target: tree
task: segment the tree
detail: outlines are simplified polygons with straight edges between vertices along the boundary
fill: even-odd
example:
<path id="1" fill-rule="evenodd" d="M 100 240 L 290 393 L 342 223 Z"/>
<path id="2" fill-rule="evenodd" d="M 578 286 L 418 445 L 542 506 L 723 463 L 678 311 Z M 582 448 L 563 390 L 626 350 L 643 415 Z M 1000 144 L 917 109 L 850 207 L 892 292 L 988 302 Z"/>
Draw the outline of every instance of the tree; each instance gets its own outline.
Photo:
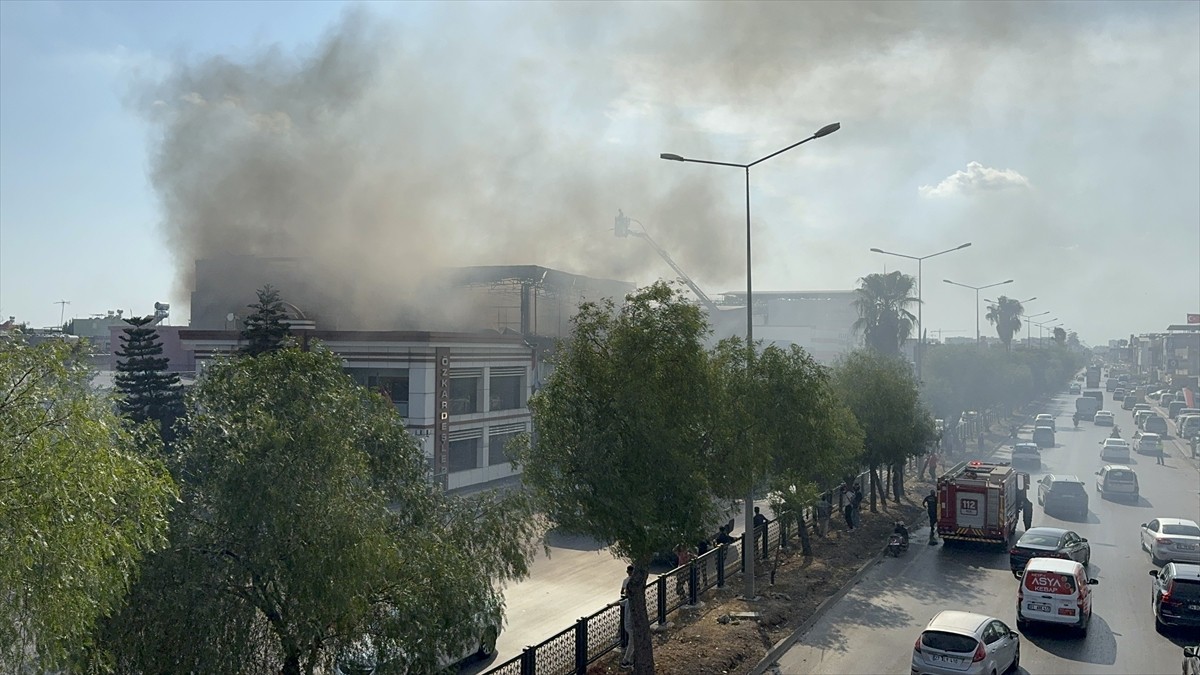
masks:
<path id="1" fill-rule="evenodd" d="M 1071 331 L 1067 337 L 1067 346 L 1072 349 L 1077 350 L 1082 348 L 1077 334 L 1075 331 Z M 1121 340 L 1121 347 L 1127 347 L 1129 342 L 1125 340 Z"/>
<path id="2" fill-rule="evenodd" d="M 154 457 L 160 453 L 158 439 L 121 424 L 112 401 L 91 388 L 92 373 L 85 365 L 85 355 L 62 341 L 51 340 L 32 347 L 17 340 L 0 340 L 0 590 L 0 670 L 7 672 L 50 672 L 66 666 L 69 657 L 88 644 L 95 621 L 119 605 L 143 555 L 166 543 L 166 514 L 177 493 L 164 465 Z"/>
<path id="3" fill-rule="evenodd" d="M 611 300 L 582 304 L 574 318 L 571 338 L 558 346 L 553 376 L 529 402 L 538 434 L 537 444 L 521 443 L 516 453 L 526 484 L 558 526 L 610 543 L 613 553 L 634 567 L 630 588 L 641 589 L 646 583 L 648 568 L 655 554 L 710 533 L 717 511 L 711 474 L 720 470 L 712 465 L 730 449 L 720 446 L 721 434 L 713 433 L 713 389 L 703 342 L 708 330 L 700 310 L 663 282 L 630 294 L 618 309 Z M 634 672 L 649 675 L 655 669 L 644 593 L 634 592 L 628 597 L 633 620 Z"/>
<path id="4" fill-rule="evenodd" d="M 1014 333 L 1019 332 L 1022 327 L 1022 323 L 1020 318 L 1023 314 L 1024 308 L 1018 300 L 1001 295 L 995 304 L 990 305 L 985 318 L 996 327 L 998 336 L 1005 346 L 1007 350 L 1011 350 L 1011 343 Z"/>
<path id="5" fill-rule="evenodd" d="M 169 444 L 174 438 L 174 423 L 182 413 L 182 390 L 178 374 L 167 371 L 169 360 L 162 356 L 163 348 L 156 329 L 150 323 L 155 320 L 153 316 L 127 318 L 123 321 L 131 326 L 123 330 L 115 377 L 116 390 L 121 395 L 120 410 L 128 418 L 139 425 L 153 419 L 157 424 L 160 435 Z"/>
<path id="6" fill-rule="evenodd" d="M 886 274 L 870 274 L 860 279 L 860 287 L 855 291 L 856 297 L 854 304 L 860 316 L 853 325 L 854 331 L 863 333 L 867 347 L 886 354 L 898 354 L 901 346 L 911 334 L 916 318 L 908 309 L 920 301 L 911 295 L 916 281 L 913 277 L 896 271 Z"/>
<path id="7" fill-rule="evenodd" d="M 99 661 L 107 661 L 128 672 L 310 673 L 329 670 L 336 656 L 370 636 L 370 643 L 389 668 L 402 672 L 437 671 L 441 654 L 453 654 L 477 635 L 480 614 L 502 610 L 503 599 L 495 584 L 527 574 L 537 522 L 522 492 L 455 498 L 431 484 L 425 454 L 390 403 L 350 380 L 336 355 L 319 346 L 309 353 L 289 348 L 218 362 L 208 369 L 192 394 L 187 437 L 181 440 L 173 469 L 182 477 L 182 503 L 174 519 L 169 550 L 148 560 L 146 576 L 136 587 L 127 611 L 106 624 Z"/>
<path id="8" fill-rule="evenodd" d="M 258 302 L 249 306 L 255 310 L 246 320 L 242 332 L 242 338 L 248 342 L 242 350 L 243 355 L 256 356 L 281 349 L 285 346 L 289 330 L 287 325 L 283 323 L 286 313 L 277 290 L 268 285 L 257 291 Z"/>
<path id="9" fill-rule="evenodd" d="M 883 354 L 868 350 L 857 350 L 841 357 L 833 369 L 833 381 L 842 398 L 854 414 L 864 434 L 864 458 L 870 468 L 871 480 L 870 510 L 876 512 L 876 491 L 886 498 L 878 473 L 879 466 L 901 467 L 906 459 L 921 452 L 934 435 L 932 421 L 920 403 L 916 378 L 908 362 L 898 356 Z"/>
<path id="10" fill-rule="evenodd" d="M 1059 347 L 1065 347 L 1067 340 L 1067 332 L 1061 327 L 1055 327 L 1053 331 L 1053 339 Z"/>

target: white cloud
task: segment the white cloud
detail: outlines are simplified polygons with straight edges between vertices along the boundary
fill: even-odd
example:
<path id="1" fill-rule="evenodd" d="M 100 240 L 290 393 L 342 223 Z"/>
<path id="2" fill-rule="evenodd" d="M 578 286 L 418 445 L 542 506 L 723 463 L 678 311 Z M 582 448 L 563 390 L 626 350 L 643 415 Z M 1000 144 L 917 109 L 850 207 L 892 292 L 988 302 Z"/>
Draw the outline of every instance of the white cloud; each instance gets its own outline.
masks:
<path id="1" fill-rule="evenodd" d="M 919 192 L 923 197 L 936 198 L 958 195 L 967 195 L 987 191 L 995 191 L 1014 188 L 1028 189 L 1031 181 L 1013 169 L 997 169 L 983 166 L 981 163 L 972 161 L 968 163 L 965 171 L 960 170 L 944 179 L 935 186 L 924 185 L 919 187 Z"/>

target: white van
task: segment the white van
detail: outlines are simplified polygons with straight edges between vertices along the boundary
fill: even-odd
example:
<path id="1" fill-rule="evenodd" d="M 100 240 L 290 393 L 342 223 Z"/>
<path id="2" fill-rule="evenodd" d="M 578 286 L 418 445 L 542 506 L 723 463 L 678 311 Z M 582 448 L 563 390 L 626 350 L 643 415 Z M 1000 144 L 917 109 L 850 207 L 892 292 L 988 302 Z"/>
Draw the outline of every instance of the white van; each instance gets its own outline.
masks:
<path id="1" fill-rule="evenodd" d="M 1071 627 L 1082 636 L 1086 635 L 1092 612 L 1091 586 L 1099 582 L 1095 579 L 1089 579 L 1082 564 L 1074 560 L 1036 557 L 1027 562 L 1018 590 L 1017 609 L 1017 625 L 1019 630 L 1026 632 L 1032 623 L 1054 624 Z"/>
<path id="2" fill-rule="evenodd" d="M 1113 499 L 1122 498 L 1129 499 L 1136 503 L 1139 499 L 1139 485 L 1137 475 L 1129 466 L 1114 464 L 1105 466 L 1097 472 L 1096 487 L 1098 493 L 1102 499 Z"/>

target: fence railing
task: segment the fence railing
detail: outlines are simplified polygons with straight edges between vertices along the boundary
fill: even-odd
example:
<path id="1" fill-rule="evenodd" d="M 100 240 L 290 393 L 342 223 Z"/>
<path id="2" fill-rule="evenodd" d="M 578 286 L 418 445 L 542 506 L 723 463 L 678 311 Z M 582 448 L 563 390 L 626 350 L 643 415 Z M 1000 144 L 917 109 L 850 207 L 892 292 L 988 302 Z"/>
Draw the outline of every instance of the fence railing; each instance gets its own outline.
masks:
<path id="1" fill-rule="evenodd" d="M 719 546 L 648 582 L 645 588 L 647 613 L 652 626 L 666 624 L 672 614 L 684 608 L 697 605 L 700 599 L 714 588 L 722 588 L 744 571 L 743 547 L 749 541 L 760 559 L 769 559 L 781 547 L 787 547 L 791 538 L 798 535 L 798 527 L 813 527 L 812 508 L 804 510 L 799 524 L 774 521 L 759 529 L 759 534 L 744 533 L 731 544 Z M 579 619 L 571 626 L 534 645 L 526 647 L 521 654 L 491 668 L 483 675 L 586 675 L 587 667 L 611 651 L 625 647 L 628 637 L 624 631 L 624 604 L 618 599 L 594 613 Z M 864 472 L 855 478 L 861 489 L 865 490 L 868 474 Z M 843 494 L 840 487 L 833 491 L 834 504 L 842 504 Z"/>

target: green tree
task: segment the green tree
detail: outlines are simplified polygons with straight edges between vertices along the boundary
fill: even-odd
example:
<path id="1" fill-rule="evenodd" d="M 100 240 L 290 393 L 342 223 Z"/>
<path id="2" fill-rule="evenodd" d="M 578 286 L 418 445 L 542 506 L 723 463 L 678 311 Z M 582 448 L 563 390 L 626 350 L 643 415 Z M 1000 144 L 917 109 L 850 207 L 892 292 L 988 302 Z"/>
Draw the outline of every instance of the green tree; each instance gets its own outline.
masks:
<path id="1" fill-rule="evenodd" d="M 246 318 L 241 337 L 248 342 L 241 352 L 249 356 L 256 356 L 281 349 L 285 346 L 289 331 L 288 326 L 282 322 L 286 314 L 278 291 L 269 284 L 257 291 L 258 302 L 249 306 L 255 311 Z"/>
<path id="2" fill-rule="evenodd" d="M 1053 331 L 1053 339 L 1059 347 L 1065 347 L 1067 340 L 1067 332 L 1061 327 L 1055 327 Z"/>
<path id="3" fill-rule="evenodd" d="M 18 340 L 0 340 L 0 590 L 0 669 L 6 672 L 49 671 L 64 667 L 74 652 L 87 646 L 95 621 L 119 605 L 144 553 L 165 544 L 168 509 L 175 497 L 175 488 L 163 463 L 151 457 L 160 453 L 158 440 L 121 424 L 112 400 L 94 392 L 83 352 L 54 339 L 31 347 Z"/>
<path id="4" fill-rule="evenodd" d="M 713 390 L 704 342 L 708 330 L 700 310 L 662 282 L 630 294 L 618 309 L 611 300 L 583 304 L 574 318 L 571 338 L 558 346 L 553 376 L 529 402 L 539 436 L 536 444 L 519 444 L 517 462 L 523 467 L 525 483 L 558 525 L 610 544 L 614 553 L 634 566 L 630 588 L 643 588 L 654 554 L 705 535 L 717 518 L 711 464 L 729 449 L 720 446 L 719 436 L 712 433 L 711 397 Z M 633 619 L 634 671 L 644 675 L 655 671 L 644 593 L 632 592 L 629 601 Z"/>
<path id="5" fill-rule="evenodd" d="M 283 673 L 289 675 L 327 670 L 337 655 L 367 637 L 389 668 L 402 672 L 437 671 L 441 654 L 453 654 L 478 636 L 479 615 L 503 609 L 497 583 L 526 575 L 538 524 L 523 492 L 489 493 L 467 498 L 450 497 L 431 483 L 423 449 L 405 429 L 394 407 L 381 396 L 358 386 L 342 370 L 339 358 L 320 346 L 309 353 L 290 348 L 215 363 L 196 385 L 190 406 L 189 435 L 180 441 L 174 469 L 182 476 L 182 504 L 176 511 L 169 550 L 153 558 L 126 611 L 105 626 L 103 650 L 96 658 L 127 672 Z"/>
<path id="6" fill-rule="evenodd" d="M 920 301 L 912 295 L 915 284 L 914 277 L 896 271 L 886 274 L 870 274 L 860 279 L 860 286 L 856 291 L 855 306 L 860 318 L 852 325 L 854 330 L 863 334 L 867 347 L 886 354 L 898 354 L 901 346 L 911 334 L 917 318 L 908 310 Z"/>
<path id="7" fill-rule="evenodd" d="M 156 422 L 162 438 L 169 443 L 174 440 L 174 423 L 183 412 L 181 387 L 178 374 L 167 371 L 169 360 L 162 356 L 163 349 L 157 330 L 150 324 L 155 317 L 130 317 L 124 320 L 130 327 L 123 330 L 116 369 L 115 386 L 120 396 L 120 411 L 138 425 L 151 420 Z"/>
<path id="8" fill-rule="evenodd" d="M 1018 300 L 1001 295 L 995 304 L 990 305 L 985 318 L 996 327 L 998 336 L 1005 346 L 1007 350 L 1011 350 L 1011 344 L 1014 333 L 1019 332 L 1022 326 L 1021 317 L 1024 311 L 1023 306 Z"/>
<path id="9" fill-rule="evenodd" d="M 843 356 L 833 368 L 833 381 L 842 398 L 854 414 L 864 434 L 864 458 L 870 469 L 871 481 L 870 510 L 876 512 L 876 491 L 886 499 L 879 476 L 879 466 L 889 466 L 900 472 L 906 459 L 922 452 L 934 435 L 932 421 L 920 402 L 917 381 L 909 363 L 899 356 L 883 354 L 869 350 L 857 350 Z"/>

